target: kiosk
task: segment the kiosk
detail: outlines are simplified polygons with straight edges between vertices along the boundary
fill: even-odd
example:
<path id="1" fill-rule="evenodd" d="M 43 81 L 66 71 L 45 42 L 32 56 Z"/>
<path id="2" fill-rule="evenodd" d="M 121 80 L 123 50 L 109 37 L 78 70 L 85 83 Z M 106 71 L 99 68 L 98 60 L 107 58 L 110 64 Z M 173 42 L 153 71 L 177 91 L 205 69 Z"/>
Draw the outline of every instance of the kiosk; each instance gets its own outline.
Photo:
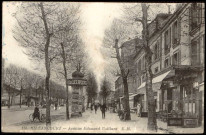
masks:
<path id="1" fill-rule="evenodd" d="M 86 79 L 83 79 L 84 75 L 79 71 L 76 71 L 72 73 L 72 79 L 68 79 L 68 85 L 71 86 L 72 90 L 72 98 L 71 113 L 71 117 L 78 116 L 76 117 L 81 117 L 82 115 L 83 110 L 84 112 L 84 100 L 85 98 L 83 94 L 83 87 L 86 86 L 87 82 Z"/>

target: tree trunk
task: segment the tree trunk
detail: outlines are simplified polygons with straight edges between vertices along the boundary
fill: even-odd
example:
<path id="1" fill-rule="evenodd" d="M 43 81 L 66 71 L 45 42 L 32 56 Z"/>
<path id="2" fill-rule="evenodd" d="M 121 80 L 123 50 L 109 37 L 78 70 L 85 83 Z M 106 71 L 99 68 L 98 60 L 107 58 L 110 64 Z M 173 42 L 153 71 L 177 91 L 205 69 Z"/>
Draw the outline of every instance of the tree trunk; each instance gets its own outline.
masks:
<path id="1" fill-rule="evenodd" d="M 124 90 L 124 111 L 126 114 L 125 120 L 131 120 L 130 112 L 129 99 L 128 88 L 127 77 L 129 73 L 129 69 L 128 71 L 127 74 L 123 65 L 123 61 L 121 59 L 119 51 L 118 42 L 118 38 L 117 40 L 116 38 L 115 43 L 116 57 L 120 68 L 122 80 L 123 80 Z"/>
<path id="2" fill-rule="evenodd" d="M 21 104 L 22 92 L 22 88 L 21 86 L 20 95 L 20 107 L 21 109 Z"/>
<path id="3" fill-rule="evenodd" d="M 10 102 L 11 98 L 10 91 L 10 85 L 9 88 L 9 92 L 8 93 L 9 97 L 8 104 L 8 108 L 10 108 Z"/>
<path id="4" fill-rule="evenodd" d="M 69 108 L 68 95 L 68 84 L 66 87 L 66 95 L 67 93 L 66 102 L 66 119 L 69 120 L 70 119 L 69 114 Z"/>
<path id="5" fill-rule="evenodd" d="M 46 124 L 47 126 L 51 125 L 50 110 L 50 99 L 49 101 L 50 93 L 49 81 L 50 79 L 50 66 L 49 53 L 48 55 L 49 51 L 50 39 L 51 34 L 49 32 L 47 23 L 46 19 L 46 15 L 45 15 L 43 3 L 41 2 L 39 5 L 41 10 L 42 16 L 42 18 L 44 25 L 46 33 L 46 40 L 44 52 L 45 52 L 45 62 L 46 72 L 46 76 L 45 87 L 47 96 L 46 97 Z"/>
<path id="6" fill-rule="evenodd" d="M 42 103 L 43 105 L 44 97 L 44 89 L 42 89 Z"/>
<path id="7" fill-rule="evenodd" d="M 37 97 L 37 87 L 36 89 L 36 99 Z M 37 100 L 35 100 L 35 105 L 37 105 Z"/>
<path id="8" fill-rule="evenodd" d="M 61 43 L 62 53 L 63 62 L 62 65 L 63 63 L 64 73 L 65 78 L 66 90 L 66 96 L 67 94 L 66 99 L 66 119 L 69 120 L 69 110 L 68 95 L 68 90 L 67 75 L 66 62 L 66 58 L 64 48 L 63 43 Z"/>
<path id="9" fill-rule="evenodd" d="M 127 113 L 126 114 L 125 120 L 131 120 L 130 111 L 129 100 L 128 87 L 127 78 L 123 78 L 124 90 L 124 104 L 125 110 L 123 110 Z"/>
<path id="10" fill-rule="evenodd" d="M 145 53 L 146 65 L 146 94 L 148 106 L 148 124 L 147 126 L 148 130 L 157 131 L 156 113 L 155 108 L 155 103 L 153 91 L 152 86 L 152 73 L 151 69 L 152 57 L 152 53 L 150 48 L 148 44 L 148 40 L 149 40 L 148 36 L 148 32 L 147 21 L 148 11 L 147 13 L 148 8 L 145 3 L 141 3 L 142 9 L 143 16 L 142 18 L 143 32 L 142 30 L 143 44 Z"/>

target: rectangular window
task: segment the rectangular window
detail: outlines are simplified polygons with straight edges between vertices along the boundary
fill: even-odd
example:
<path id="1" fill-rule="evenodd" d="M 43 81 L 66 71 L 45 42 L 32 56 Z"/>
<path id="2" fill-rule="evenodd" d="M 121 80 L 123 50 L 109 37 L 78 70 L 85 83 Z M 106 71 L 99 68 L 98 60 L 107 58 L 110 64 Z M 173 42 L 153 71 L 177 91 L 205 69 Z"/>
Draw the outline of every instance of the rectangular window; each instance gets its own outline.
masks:
<path id="1" fill-rule="evenodd" d="M 142 82 L 145 82 L 146 80 L 146 74 L 143 74 L 142 78 Z"/>
<path id="2" fill-rule="evenodd" d="M 141 70 L 141 60 L 139 60 L 138 63 L 138 72 L 142 71 Z"/>
<path id="3" fill-rule="evenodd" d="M 141 70 L 144 70 L 145 68 L 145 56 L 143 56 L 141 60 Z"/>
<path id="4" fill-rule="evenodd" d="M 157 73 L 158 71 L 158 67 L 156 67 L 154 72 Z"/>
<path id="5" fill-rule="evenodd" d="M 180 55 L 178 51 L 176 54 L 175 52 L 172 58 L 172 64 L 175 65 L 179 65 L 180 61 Z"/>
<path id="6" fill-rule="evenodd" d="M 170 49 L 171 33 L 171 28 L 168 28 L 170 29 L 166 31 L 164 35 L 165 37 L 165 54 L 168 54 Z"/>
<path id="7" fill-rule="evenodd" d="M 178 40 L 178 22 L 177 21 L 173 24 L 172 35 L 172 41 L 173 45 L 177 45 L 179 41 Z"/>
<path id="8" fill-rule="evenodd" d="M 169 58 L 168 58 L 166 59 L 165 60 L 165 68 L 169 67 Z"/>
<path id="9" fill-rule="evenodd" d="M 199 49 L 201 49 L 199 47 L 200 39 L 196 40 L 191 42 L 191 55 L 192 65 L 196 65 L 200 64 L 200 53 Z"/>
<path id="10" fill-rule="evenodd" d="M 191 18 L 190 16 L 191 20 L 191 30 L 192 30 L 196 28 L 197 28 L 197 27 L 201 22 L 202 18 L 201 20 L 202 15 L 202 11 L 201 7 L 202 9 L 202 4 L 198 3 L 193 3 L 191 6 Z"/>

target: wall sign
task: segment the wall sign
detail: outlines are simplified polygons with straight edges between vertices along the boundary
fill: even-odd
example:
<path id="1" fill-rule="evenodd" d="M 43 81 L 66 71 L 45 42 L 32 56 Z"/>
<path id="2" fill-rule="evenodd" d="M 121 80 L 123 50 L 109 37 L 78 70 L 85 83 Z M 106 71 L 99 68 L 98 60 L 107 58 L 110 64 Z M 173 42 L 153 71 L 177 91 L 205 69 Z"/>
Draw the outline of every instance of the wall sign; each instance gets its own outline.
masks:
<path id="1" fill-rule="evenodd" d="M 168 126 L 182 126 L 182 118 L 168 118 Z"/>
<path id="2" fill-rule="evenodd" d="M 68 79 L 67 81 L 68 85 L 72 86 L 76 85 L 81 86 L 86 86 L 87 84 L 87 80 L 81 79 Z"/>

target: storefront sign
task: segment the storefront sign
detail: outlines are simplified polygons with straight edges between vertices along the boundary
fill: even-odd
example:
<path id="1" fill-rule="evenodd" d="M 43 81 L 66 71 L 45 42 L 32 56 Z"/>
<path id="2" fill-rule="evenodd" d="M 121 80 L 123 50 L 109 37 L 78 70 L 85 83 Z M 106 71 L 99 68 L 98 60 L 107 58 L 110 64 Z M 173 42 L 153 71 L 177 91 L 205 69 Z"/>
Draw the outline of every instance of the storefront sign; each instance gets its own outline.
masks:
<path id="1" fill-rule="evenodd" d="M 183 121 L 184 125 L 182 126 L 187 127 L 189 128 L 190 127 L 197 127 L 198 125 L 198 120 L 196 118 L 192 119 L 193 118 L 188 118 L 183 120 L 184 122 Z"/>
<path id="2" fill-rule="evenodd" d="M 87 84 L 87 80 L 79 79 L 68 79 L 67 81 L 68 85 L 72 86 L 75 85 L 82 86 L 86 86 Z"/>
<path id="3" fill-rule="evenodd" d="M 168 118 L 168 126 L 182 126 L 182 118 Z"/>

